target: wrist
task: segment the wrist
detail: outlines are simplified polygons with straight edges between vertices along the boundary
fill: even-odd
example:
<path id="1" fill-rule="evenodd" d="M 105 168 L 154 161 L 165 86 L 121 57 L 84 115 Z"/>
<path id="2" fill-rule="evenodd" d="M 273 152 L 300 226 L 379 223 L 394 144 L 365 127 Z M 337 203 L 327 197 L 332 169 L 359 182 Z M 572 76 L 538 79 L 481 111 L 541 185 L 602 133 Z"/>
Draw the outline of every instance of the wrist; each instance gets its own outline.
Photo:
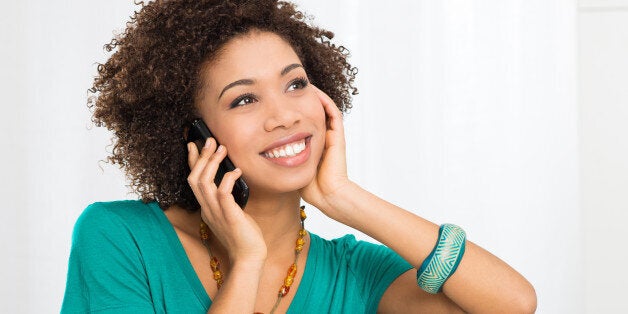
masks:
<path id="1" fill-rule="evenodd" d="M 360 193 L 365 191 L 358 185 L 352 181 L 348 180 L 344 183 L 339 185 L 334 191 L 335 192 L 328 195 L 324 198 L 324 203 L 320 209 L 331 218 L 337 221 L 347 225 L 351 218 L 355 209 L 354 203 L 355 199 L 360 197 Z"/>
<path id="2" fill-rule="evenodd" d="M 233 260 L 231 272 L 242 272 L 250 274 L 261 273 L 263 269 L 265 263 L 265 259 L 255 258 L 257 259 L 237 259 Z"/>
<path id="3" fill-rule="evenodd" d="M 249 313 L 253 312 L 258 291 L 264 263 L 257 259 L 241 259 L 232 261 L 232 266 L 223 286 L 212 300 L 212 305 L 207 313 Z"/>
<path id="4" fill-rule="evenodd" d="M 242 247 L 238 250 L 229 251 L 229 259 L 233 265 L 239 264 L 243 267 L 247 267 L 254 268 L 263 266 L 267 257 L 267 248 L 262 239 L 259 243 L 255 244 L 254 239 L 248 239 L 244 241 L 247 243 L 246 247 Z"/>

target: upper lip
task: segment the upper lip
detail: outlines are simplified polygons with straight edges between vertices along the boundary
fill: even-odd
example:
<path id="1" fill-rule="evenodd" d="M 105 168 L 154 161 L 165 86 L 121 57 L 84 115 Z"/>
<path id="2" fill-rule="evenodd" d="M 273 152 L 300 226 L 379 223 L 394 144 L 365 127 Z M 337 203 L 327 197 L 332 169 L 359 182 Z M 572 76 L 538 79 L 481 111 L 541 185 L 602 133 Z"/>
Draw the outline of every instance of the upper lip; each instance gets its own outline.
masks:
<path id="1" fill-rule="evenodd" d="M 262 152 L 266 152 L 275 148 L 283 146 L 289 143 L 290 143 L 302 140 L 311 136 L 312 135 L 310 133 L 302 132 L 288 136 L 287 136 L 276 141 L 267 146 Z"/>

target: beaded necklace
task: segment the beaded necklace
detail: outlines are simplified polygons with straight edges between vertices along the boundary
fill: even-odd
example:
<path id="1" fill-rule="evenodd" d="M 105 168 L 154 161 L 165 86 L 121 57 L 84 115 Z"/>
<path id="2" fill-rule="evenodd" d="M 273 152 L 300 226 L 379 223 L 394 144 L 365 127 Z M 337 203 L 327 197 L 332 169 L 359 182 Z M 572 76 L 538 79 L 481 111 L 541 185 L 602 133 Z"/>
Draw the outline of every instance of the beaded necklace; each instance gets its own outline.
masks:
<path id="1" fill-rule="evenodd" d="M 271 310 L 271 314 L 275 312 L 283 297 L 287 295 L 293 282 L 297 272 L 297 261 L 305 243 L 304 237 L 307 233 L 304 227 L 304 221 L 307 217 L 304 210 L 304 206 L 300 206 L 300 212 L 301 228 L 298 233 L 295 248 L 295 258 L 293 264 L 288 269 L 287 275 L 284 280 L 282 285 L 278 292 L 277 300 Z M 220 261 L 212 253 L 208 244 L 209 232 L 208 226 L 204 222 L 200 222 L 200 236 L 203 244 L 207 249 L 210 259 L 210 266 L 213 273 L 213 277 L 217 285 L 217 289 L 221 288 L 223 281 L 223 276 L 220 270 Z M 262 314 L 257 312 L 253 314 Z"/>

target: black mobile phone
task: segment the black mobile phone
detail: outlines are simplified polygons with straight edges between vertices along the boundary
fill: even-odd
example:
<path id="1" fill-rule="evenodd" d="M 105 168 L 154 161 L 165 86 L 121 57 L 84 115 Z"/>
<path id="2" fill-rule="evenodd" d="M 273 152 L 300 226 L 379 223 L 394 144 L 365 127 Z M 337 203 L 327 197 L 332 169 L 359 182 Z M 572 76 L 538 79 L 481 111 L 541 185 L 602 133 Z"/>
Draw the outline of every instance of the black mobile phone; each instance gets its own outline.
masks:
<path id="1" fill-rule="evenodd" d="M 199 118 L 194 120 L 189 127 L 187 134 L 187 142 L 195 142 L 200 152 L 205 143 L 206 139 L 210 137 L 214 137 L 202 119 Z M 236 203 L 243 209 L 246 205 L 249 195 L 249 189 L 244 180 L 240 176 L 235 183 L 232 192 Z M 214 179 L 215 184 L 218 186 L 222 180 L 226 172 L 233 171 L 235 167 L 227 155 L 220 164 Z"/>

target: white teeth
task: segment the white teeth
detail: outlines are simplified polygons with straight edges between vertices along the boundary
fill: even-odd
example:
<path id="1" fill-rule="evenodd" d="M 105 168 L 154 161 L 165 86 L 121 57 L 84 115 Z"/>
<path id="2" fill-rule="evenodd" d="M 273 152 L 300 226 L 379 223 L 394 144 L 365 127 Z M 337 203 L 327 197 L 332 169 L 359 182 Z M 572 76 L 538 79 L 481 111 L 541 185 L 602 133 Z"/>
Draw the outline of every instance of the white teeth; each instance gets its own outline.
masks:
<path id="1" fill-rule="evenodd" d="M 264 156 L 268 158 L 291 157 L 296 155 L 300 153 L 306 148 L 305 139 L 292 143 L 284 145 L 284 146 L 273 149 L 264 153 Z"/>

